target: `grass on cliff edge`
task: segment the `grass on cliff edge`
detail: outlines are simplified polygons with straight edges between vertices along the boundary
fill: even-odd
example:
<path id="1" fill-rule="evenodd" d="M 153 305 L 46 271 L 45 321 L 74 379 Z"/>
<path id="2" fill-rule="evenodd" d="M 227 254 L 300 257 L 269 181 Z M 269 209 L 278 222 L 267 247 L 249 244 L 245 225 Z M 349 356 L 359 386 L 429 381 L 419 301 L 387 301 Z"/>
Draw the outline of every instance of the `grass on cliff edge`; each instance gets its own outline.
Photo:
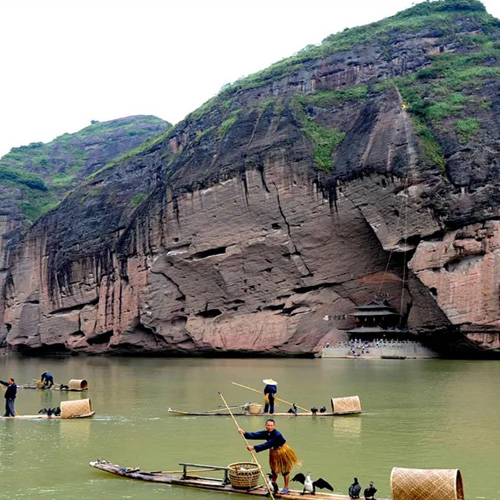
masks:
<path id="1" fill-rule="evenodd" d="M 427 0 L 399 13 L 394 16 L 363 26 L 352 28 L 347 28 L 343 31 L 329 36 L 319 45 L 309 45 L 295 54 L 278 62 L 259 72 L 242 78 L 231 84 L 224 86 L 218 95 L 208 101 L 190 115 L 194 119 L 208 111 L 217 103 L 243 90 L 259 87 L 281 79 L 301 69 L 304 64 L 310 61 L 321 59 L 338 52 L 346 51 L 358 46 L 365 46 L 378 42 L 383 48 L 385 57 L 390 61 L 391 55 L 388 43 L 392 37 L 402 33 L 414 33 L 425 29 L 432 32 L 432 37 L 441 36 L 453 37 L 460 29 L 460 18 L 466 14 L 470 18 L 476 17 L 477 21 L 485 26 L 499 26 L 500 22 L 487 13 L 485 8 L 479 0 L 437 0 L 432 2 Z"/>
<path id="2" fill-rule="evenodd" d="M 104 146 L 107 139 L 120 134 L 127 136 L 143 136 L 151 132 L 137 127 L 137 122 L 155 125 L 164 121 L 153 116 L 123 118 L 104 122 L 93 121 L 91 125 L 73 134 L 66 133 L 59 136 L 49 143 L 35 142 L 28 145 L 12 148 L 10 152 L 0 159 L 0 186 L 4 186 L 9 189 L 16 189 L 20 191 L 20 197 L 15 196 L 19 207 L 29 222 L 33 222 L 58 204 L 60 200 L 69 193 L 82 178 L 89 156 L 84 148 L 86 141 L 90 140 L 95 144 L 100 143 Z"/>

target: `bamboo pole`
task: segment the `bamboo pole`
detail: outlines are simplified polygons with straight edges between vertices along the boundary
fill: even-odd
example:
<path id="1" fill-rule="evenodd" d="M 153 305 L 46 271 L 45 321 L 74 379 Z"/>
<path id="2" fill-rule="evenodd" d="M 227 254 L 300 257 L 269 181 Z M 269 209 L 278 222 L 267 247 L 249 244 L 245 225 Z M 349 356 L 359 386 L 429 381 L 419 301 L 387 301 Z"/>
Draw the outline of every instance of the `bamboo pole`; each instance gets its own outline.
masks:
<path id="1" fill-rule="evenodd" d="M 250 387 L 240 384 L 233 382 L 232 383 L 232 384 L 237 386 L 245 388 L 258 393 L 261 394 L 261 391 L 259 391 Z M 282 401 L 284 403 L 291 405 L 295 404 L 280 398 L 274 398 L 278 401 Z M 296 405 L 297 407 L 306 412 L 311 413 L 311 410 L 298 405 Z"/>
<path id="2" fill-rule="evenodd" d="M 269 485 L 267 480 L 259 463 L 255 451 L 253 450 L 249 450 L 251 454 L 253 459 L 258 466 L 261 475 L 268 490 L 271 500 L 275 500 L 273 492 Z M 221 392 L 219 391 L 218 393 L 223 401 L 231 416 L 238 430 L 241 428 L 238 423 Z M 245 442 L 246 446 L 250 446 L 247 440 L 243 434 L 240 434 Z"/>
<path id="3" fill-rule="evenodd" d="M 159 470 L 155 471 L 150 471 L 151 474 L 180 474 L 184 472 L 184 470 L 174 470 L 166 471 Z M 202 469 L 196 469 L 196 472 L 208 472 L 216 470 L 217 469 L 211 468 L 204 468 Z M 199 476 L 194 476 L 190 475 L 190 477 L 197 477 Z"/>

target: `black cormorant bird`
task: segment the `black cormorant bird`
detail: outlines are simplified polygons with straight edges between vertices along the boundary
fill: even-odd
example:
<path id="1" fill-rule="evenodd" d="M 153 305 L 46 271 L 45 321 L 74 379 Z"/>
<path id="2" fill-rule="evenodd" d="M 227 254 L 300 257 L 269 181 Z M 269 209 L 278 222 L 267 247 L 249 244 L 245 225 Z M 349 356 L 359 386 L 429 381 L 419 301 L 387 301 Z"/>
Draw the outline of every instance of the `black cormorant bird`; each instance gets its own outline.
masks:
<path id="1" fill-rule="evenodd" d="M 320 478 L 314 481 L 312 481 L 310 472 L 305 477 L 303 473 L 298 473 L 293 477 L 292 481 L 301 482 L 304 486 L 303 492 L 300 494 L 303 495 L 306 493 L 310 493 L 314 495 L 316 488 L 327 489 L 333 492 L 334 488 L 324 479 Z"/>

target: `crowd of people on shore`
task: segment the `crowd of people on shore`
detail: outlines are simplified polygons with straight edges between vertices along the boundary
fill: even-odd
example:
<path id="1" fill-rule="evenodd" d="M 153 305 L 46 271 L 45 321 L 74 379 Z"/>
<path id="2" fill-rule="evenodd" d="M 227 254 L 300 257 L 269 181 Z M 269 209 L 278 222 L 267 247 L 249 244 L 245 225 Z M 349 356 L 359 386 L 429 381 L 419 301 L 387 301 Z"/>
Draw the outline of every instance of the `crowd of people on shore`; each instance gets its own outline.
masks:
<path id="1" fill-rule="evenodd" d="M 383 348 L 383 347 L 400 348 L 408 347 L 411 344 L 418 344 L 418 342 L 416 341 L 404 339 L 403 340 L 397 339 L 392 339 L 378 338 L 371 340 L 364 340 L 355 338 L 349 341 L 340 341 L 332 346 L 328 343 L 323 347 L 328 348 L 332 347 L 335 348 L 343 348 L 347 349 L 347 356 L 360 357 L 365 354 L 370 354 L 370 349 Z"/>

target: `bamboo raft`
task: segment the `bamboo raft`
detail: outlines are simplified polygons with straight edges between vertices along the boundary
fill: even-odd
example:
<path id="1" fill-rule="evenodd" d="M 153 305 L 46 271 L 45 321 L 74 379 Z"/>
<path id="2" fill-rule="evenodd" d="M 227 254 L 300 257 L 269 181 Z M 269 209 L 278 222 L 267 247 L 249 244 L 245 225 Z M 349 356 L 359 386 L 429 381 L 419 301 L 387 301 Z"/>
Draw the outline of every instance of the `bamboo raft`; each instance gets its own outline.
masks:
<path id="1" fill-rule="evenodd" d="M 361 411 L 331 412 L 322 412 L 324 413 L 316 412 L 317 413 L 307 412 L 290 413 L 284 412 L 276 412 L 272 414 L 255 413 L 251 413 L 248 411 L 240 411 L 236 412 L 232 411 L 234 416 L 268 417 L 270 418 L 277 417 L 328 417 L 360 414 Z M 228 412 L 223 410 L 206 412 L 193 412 L 177 410 L 169 408 L 168 412 L 174 415 L 181 416 L 231 416 Z"/>
<path id="2" fill-rule="evenodd" d="M 49 416 L 45 414 L 27 415 L 17 415 L 14 417 L 8 417 L 0 416 L 0 420 L 44 420 L 42 419 L 49 420 L 62 420 L 73 419 L 90 418 L 94 416 L 96 412 L 92 411 L 91 413 L 71 417 L 67 417 L 57 416 L 53 415 Z"/>
<path id="3" fill-rule="evenodd" d="M 361 404 L 358 396 L 353 396 L 349 397 L 331 398 L 331 405 L 332 411 L 328 412 L 318 412 L 307 411 L 307 408 L 297 407 L 305 411 L 295 413 L 287 412 L 277 412 L 268 415 L 262 413 L 262 405 L 254 403 L 248 403 L 244 405 L 233 407 L 236 411 L 231 411 L 234 416 L 262 416 L 266 415 L 270 417 L 280 416 L 295 417 L 328 417 L 361 414 Z M 229 410 L 221 408 L 203 412 L 192 412 L 173 409 L 169 407 L 168 412 L 179 416 L 230 416 Z"/>
<path id="4" fill-rule="evenodd" d="M 186 463 L 180 463 L 184 470 L 178 474 L 173 474 L 160 471 L 144 471 L 138 468 L 126 467 L 111 463 L 105 460 L 97 460 L 89 463 L 90 466 L 103 471 L 126 478 L 131 479 L 161 483 L 192 488 L 196 489 L 218 491 L 226 493 L 235 493 L 260 497 L 269 497 L 269 493 L 266 486 L 259 485 L 250 489 L 233 487 L 228 476 L 229 467 L 225 467 Z M 350 500 L 347 495 L 317 492 L 314 497 L 317 499 L 342 500 Z M 202 477 L 196 474 L 196 468 L 206 471 L 216 471 L 223 472 L 223 478 Z M 302 489 L 298 490 L 290 490 L 290 494 L 282 495 L 278 493 L 273 496 L 276 498 L 303 498 L 302 494 Z M 190 472 L 188 467 L 195 470 Z"/>
<path id="5" fill-rule="evenodd" d="M 49 420 L 79 419 L 92 417 L 95 413 L 93 410 L 91 399 L 79 399 L 81 400 L 69 401 L 65 401 L 61 402 L 60 411 L 61 409 L 60 415 L 50 415 L 41 413 L 34 415 L 17 415 L 14 417 L 0 417 L 0 419 L 7 420 L 40 420 L 44 419 Z"/>
<path id="6" fill-rule="evenodd" d="M 72 379 L 66 384 L 55 384 L 50 387 L 46 387 L 38 380 L 34 380 L 33 383 L 26 384 L 22 384 L 18 385 L 18 388 L 23 389 L 32 389 L 48 391 L 81 392 L 88 390 L 88 382 L 85 380 L 80 380 Z"/>

